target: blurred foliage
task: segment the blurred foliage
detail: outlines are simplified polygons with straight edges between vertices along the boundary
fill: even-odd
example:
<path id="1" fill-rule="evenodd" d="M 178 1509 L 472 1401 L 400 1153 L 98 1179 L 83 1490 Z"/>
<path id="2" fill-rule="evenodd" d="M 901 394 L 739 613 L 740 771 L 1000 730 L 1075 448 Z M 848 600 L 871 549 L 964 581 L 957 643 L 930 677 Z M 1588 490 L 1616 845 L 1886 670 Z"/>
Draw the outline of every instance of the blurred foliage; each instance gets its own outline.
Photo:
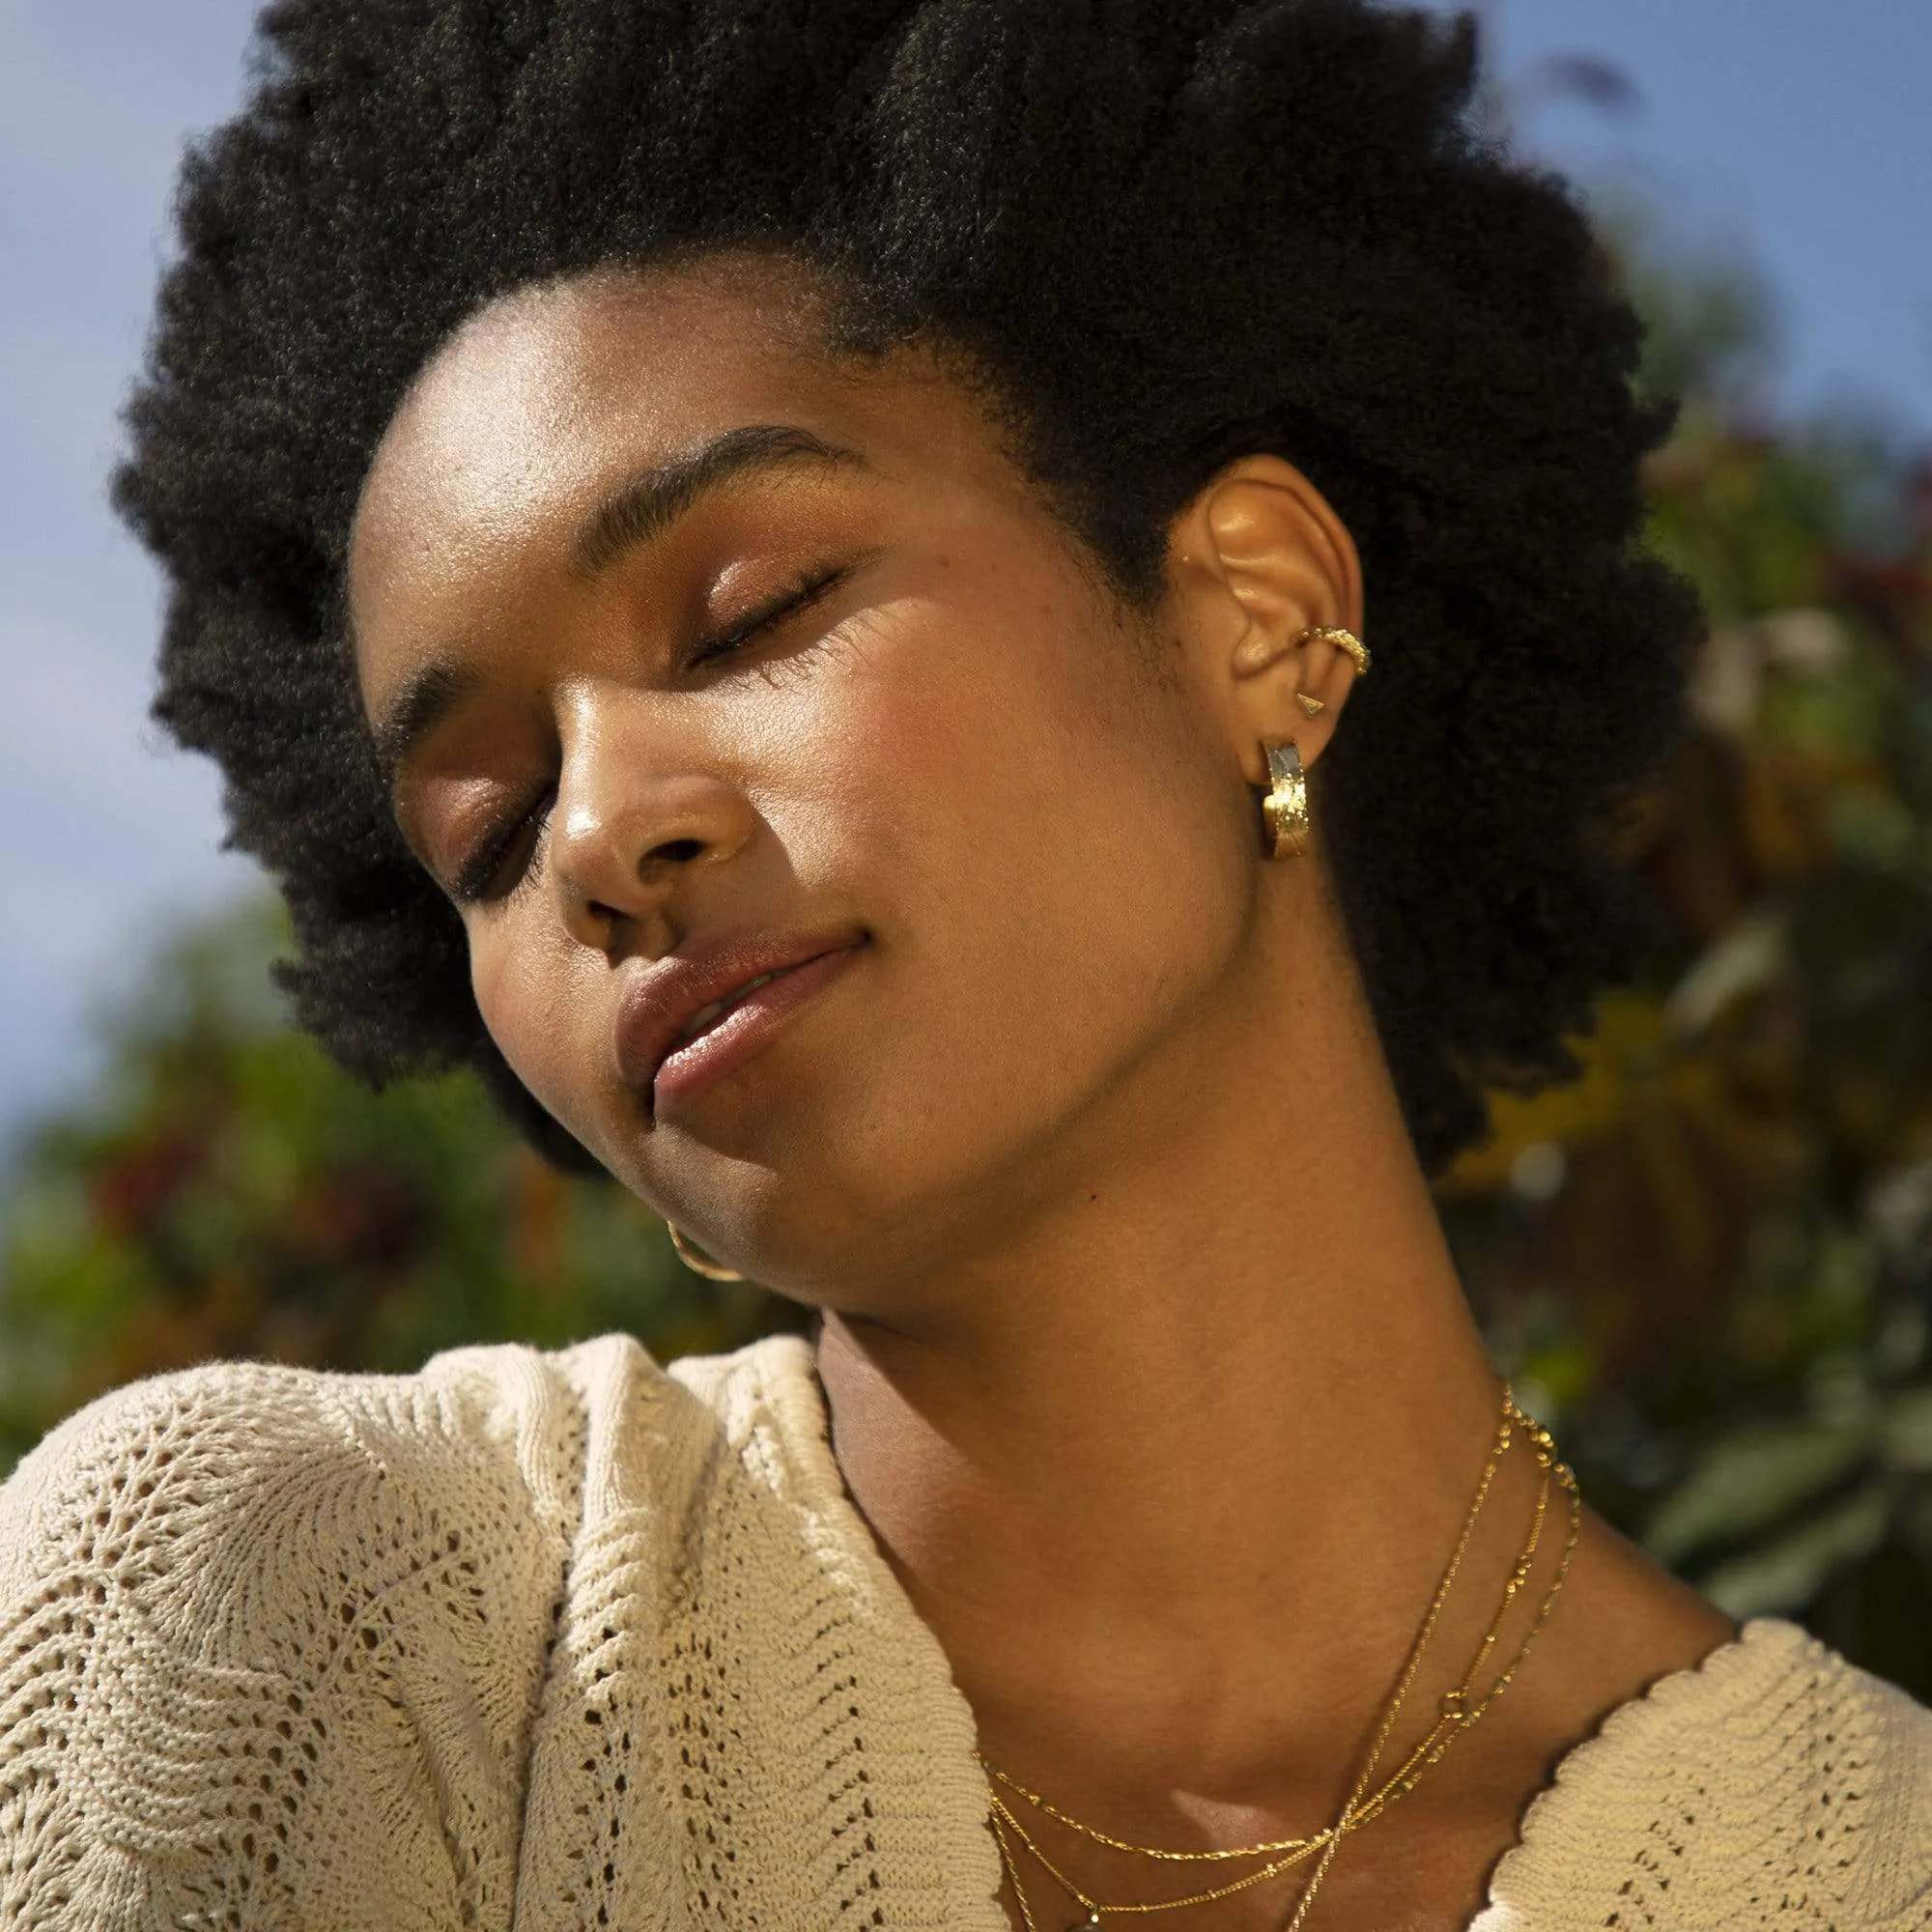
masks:
<path id="1" fill-rule="evenodd" d="M 1446 1219 L 1494 1351 L 1528 1406 L 1561 1427 L 1593 1501 L 1734 1614 L 1795 1613 L 1845 1652 L 1932 1699 L 1932 470 L 1858 425 L 1766 426 L 1762 296 L 1735 271 L 1694 274 L 1650 264 L 1632 276 L 1652 322 L 1653 384 L 1690 395 L 1676 436 L 1650 466 L 1654 542 L 1702 585 L 1712 625 L 1693 678 L 1693 727 L 1669 787 L 1634 834 L 1669 928 L 1652 981 L 1605 999 L 1578 1083 L 1527 1099 L 1498 1097 L 1493 1139 L 1461 1162 L 1441 1190 Z"/>
<path id="2" fill-rule="evenodd" d="M 478 1084 L 467 1077 L 370 1094 L 335 1071 L 310 1040 L 283 1029 L 267 970 L 284 941 L 274 908 L 252 905 L 190 936 L 158 964 L 148 1003 L 115 1026 L 108 1087 L 84 1110 L 43 1125 L 24 1148 L 8 1200 L 0 1278 L 0 1470 L 72 1406 L 129 1378 L 219 1356 L 260 1357 L 316 1366 L 409 1371 L 441 1347 L 509 1339 L 552 1346 L 628 1328 L 660 1357 L 730 1348 L 803 1316 L 755 1287 L 700 1282 L 676 1260 L 661 1221 L 620 1189 L 563 1179 L 508 1136 Z"/>
<path id="3" fill-rule="evenodd" d="M 1713 622 L 1695 680 L 1695 724 L 1669 786 L 1632 833 L 1669 933 L 1650 982 L 1605 999 L 1577 1083 L 1532 1098 L 1499 1097 L 1493 1134 L 1441 1187 L 1446 1221 L 1495 1354 L 1528 1406 L 1561 1428 L 1594 1502 L 1733 1611 L 1798 1613 L 1842 1650 L 1932 1698 L 1932 473 L 1855 430 L 1765 426 L 1766 303 L 1746 276 L 1651 265 L 1628 271 L 1654 322 L 1652 384 L 1692 398 L 1651 473 L 1657 544 L 1702 583 Z M 515 1338 L 552 1345 L 621 1326 L 663 1356 L 729 1347 L 799 1314 L 751 1288 L 714 1288 L 680 1268 L 655 1217 L 613 1189 L 559 1179 L 510 1141 L 469 1081 L 362 1094 L 279 1025 L 265 976 L 280 928 L 253 909 L 186 941 L 151 978 L 156 993 L 114 1029 L 111 1078 L 91 1103 L 31 1135 L 14 1165 L 0 1260 L 0 1467 L 76 1403 L 129 1378 L 220 1354 L 400 1371 L 453 1342 Z"/>

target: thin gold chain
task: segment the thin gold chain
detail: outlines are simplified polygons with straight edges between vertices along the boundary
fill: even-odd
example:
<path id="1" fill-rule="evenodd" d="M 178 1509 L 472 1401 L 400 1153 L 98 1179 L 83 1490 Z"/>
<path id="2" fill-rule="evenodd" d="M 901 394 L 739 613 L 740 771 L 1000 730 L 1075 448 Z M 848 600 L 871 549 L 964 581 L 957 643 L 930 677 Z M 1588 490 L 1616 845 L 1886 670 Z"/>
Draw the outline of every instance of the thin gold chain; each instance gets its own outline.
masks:
<path id="1" fill-rule="evenodd" d="M 1332 1829 L 1332 1833 L 1291 1914 L 1284 1932 L 1299 1932 L 1338 1851 L 1343 1837 L 1357 1826 L 1357 1813 L 1418 1671 L 1422 1657 L 1470 1541 L 1478 1510 L 1472 1509 L 1393 1693 L 1386 1706 L 1372 1747 Z M 1520 1414 L 1507 1382 L 1502 1389 L 1503 1418 L 1499 1439 L 1505 1451 Z M 1486 1468 L 1482 1496 L 1500 1463 L 1501 1455 L 1494 1455 Z M 1412 1779 L 1397 1790 L 1412 1789 Z"/>
<path id="2" fill-rule="evenodd" d="M 1069 1815 L 980 1754 L 980 1765 L 989 1776 L 1046 1816 L 1109 1849 L 1171 1862 L 1214 1862 L 1305 1851 L 1327 1839 L 1325 1831 L 1312 1838 L 1293 1837 L 1216 1850 L 1177 1850 L 1148 1846 L 1121 1839 Z M 1506 1384 L 1502 1392 L 1502 1413 L 1494 1439 L 1455 1547 L 1443 1572 L 1421 1629 L 1408 1655 L 1403 1688 L 1411 1679 L 1455 1579 L 1500 1464 L 1510 1447 L 1520 1416 Z"/>
<path id="3" fill-rule="evenodd" d="M 1505 1592 L 1505 1606 L 1514 1598 L 1539 1534 L 1552 1474 L 1569 1497 L 1569 1531 L 1556 1573 L 1537 1615 L 1510 1665 L 1472 1713 L 1454 1719 L 1454 1728 L 1424 1764 L 1437 1762 L 1454 1735 L 1476 1719 L 1505 1690 L 1542 1630 L 1563 1585 L 1580 1532 L 1580 1496 L 1571 1470 L 1556 1458 L 1548 1432 L 1525 1417 L 1520 1417 L 1537 1449 L 1542 1477 L 1539 1487 L 1539 1506 L 1530 1540 Z M 1406 1686 L 1399 1690 L 1350 1798 L 1332 1830 L 1334 1833 L 1289 1918 L 1283 1932 L 1300 1932 L 1344 1834 L 1368 1819 L 1358 1816 L 1358 1807 L 1391 1732 Z M 1521 1415 L 1506 1393 L 1513 1415 Z"/>
<path id="4" fill-rule="evenodd" d="M 1493 1690 L 1470 1712 L 1468 1701 L 1477 1673 L 1496 1641 L 1508 1612 L 1535 1559 L 1547 1516 L 1551 1471 L 1547 1465 L 1541 1469 L 1530 1528 L 1492 1618 L 1459 1685 L 1441 1697 L 1435 1721 L 1387 1781 L 1366 1801 L 1358 1824 L 1364 1824 L 1411 1788 L 1421 1770 L 1439 1760 L 1449 1739 L 1478 1719 L 1495 1694 Z M 1520 1655 L 1510 1662 L 1506 1675 L 1514 1672 L 1520 1661 Z M 1443 1749 L 1430 1753 L 1440 1738 Z"/>
<path id="5" fill-rule="evenodd" d="M 1565 1464 L 1556 1463 L 1548 1473 L 1565 1492 L 1568 1505 L 1568 1520 L 1565 1543 L 1558 1558 L 1557 1569 L 1535 1616 L 1510 1662 L 1474 1706 L 1466 1706 L 1460 1719 L 1445 1711 L 1432 1739 L 1426 1739 L 1410 1756 L 1422 1758 L 1422 1769 L 1438 1761 L 1461 1732 L 1469 1728 L 1508 1689 L 1548 1620 L 1567 1577 L 1581 1530 L 1581 1499 L 1573 1474 Z"/>
<path id="6" fill-rule="evenodd" d="M 982 1757 L 982 1767 L 990 1777 L 1044 1815 L 1107 1848 L 1171 1862 L 1220 1862 L 1303 1851 L 1317 1842 L 1318 1838 L 1293 1837 L 1224 1849 L 1180 1850 L 1145 1846 L 1114 1837 L 1068 1815 Z M 994 1804 L 1003 1804 L 995 1793 Z"/>
<path id="7" fill-rule="evenodd" d="M 1263 1857 L 1267 1862 L 1236 1880 L 1178 1898 L 1148 1904 L 1102 1904 L 1079 1887 L 1050 1860 L 997 1790 L 991 1794 L 992 1822 L 1002 1861 L 1028 1932 L 1037 1932 L 1009 1833 L 1096 1925 L 1103 1915 L 1141 1916 L 1211 1903 L 1268 1881 L 1321 1852 L 1320 1861 L 1298 1899 L 1285 1932 L 1298 1932 L 1344 1836 L 1380 1815 L 1444 1755 L 1457 1735 L 1473 1725 L 1507 1689 L 1546 1624 L 1565 1580 L 1580 1531 L 1580 1498 L 1571 1471 L 1557 1460 L 1549 1433 L 1520 1410 L 1505 1384 L 1498 1432 L 1459 1536 L 1391 1694 L 1361 1772 L 1335 1822 L 1314 1835 L 1209 1851 L 1178 1851 L 1121 1840 L 1069 1815 L 980 1757 L 987 1776 L 1052 1819 L 1110 1849 L 1172 1862 L 1209 1862 Z M 1535 1447 L 1541 1473 L 1529 1532 L 1507 1579 L 1497 1607 L 1456 1689 L 1443 1695 L 1437 1719 L 1392 1775 L 1371 1793 L 1371 1785 L 1458 1575 L 1501 1462 L 1520 1428 Z M 1552 1478 L 1569 1498 L 1569 1528 L 1557 1570 L 1528 1631 L 1505 1669 L 1473 1705 L 1467 1700 L 1541 1548 Z"/>
<path id="8" fill-rule="evenodd" d="M 1003 1800 L 995 1796 L 991 1802 L 996 1822 L 1011 1833 L 1036 1862 L 1089 1915 L 1145 1916 L 1217 1902 L 1263 1883 L 1294 1866 L 1327 1843 L 1330 1833 L 1325 1831 L 1296 1851 L 1270 1861 L 1236 1880 L 1178 1898 L 1148 1903 L 1104 1903 L 1089 1895 L 1048 1857 Z"/>
<path id="9" fill-rule="evenodd" d="M 1004 1829 L 995 1818 L 994 1832 L 1004 1870 L 1020 1911 L 1024 1932 L 1037 1932 L 1037 1924 L 1021 1882 L 1017 1865 Z"/>
<path id="10" fill-rule="evenodd" d="M 1115 1837 L 1066 1813 L 992 1763 L 981 1753 L 978 1759 L 987 1775 L 1046 1816 L 1107 1848 L 1174 1863 L 1224 1861 L 1302 1851 L 1325 1839 L 1325 1832 L 1313 1838 L 1287 1838 L 1224 1849 L 1184 1851 L 1147 1846 Z M 1494 1439 L 1453 1552 L 1445 1568 L 1422 1628 L 1409 1654 L 1407 1675 L 1411 1676 L 1456 1577 L 1501 1462 L 1510 1447 L 1520 1415 L 1507 1385 L 1502 1390 L 1502 1414 Z"/>

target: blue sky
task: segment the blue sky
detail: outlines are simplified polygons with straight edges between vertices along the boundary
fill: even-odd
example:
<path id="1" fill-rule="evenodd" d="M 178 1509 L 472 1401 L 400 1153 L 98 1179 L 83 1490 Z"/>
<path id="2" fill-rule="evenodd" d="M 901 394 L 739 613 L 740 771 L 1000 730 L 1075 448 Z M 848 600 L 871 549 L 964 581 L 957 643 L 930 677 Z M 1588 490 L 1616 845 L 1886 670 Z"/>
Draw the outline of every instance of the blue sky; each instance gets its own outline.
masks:
<path id="1" fill-rule="evenodd" d="M 246 885 L 248 867 L 220 853 L 215 782 L 204 764 L 165 751 L 144 718 L 156 612 L 154 573 L 105 509 L 103 478 L 116 445 L 115 412 L 138 357 L 181 139 L 223 116 L 239 95 L 250 5 L 241 0 L 0 0 L 0 647 L 8 687 L 0 714 L 0 1135 L 88 1077 L 90 1015 L 131 987 L 166 933 Z M 1634 184 L 1690 250 L 1755 257 L 1784 300 L 1785 401 L 1796 409 L 1852 401 L 1932 441 L 1932 5 L 1925 0 L 1495 0 L 1486 11 L 1498 71 L 1525 81 L 1551 55 L 1585 52 L 1612 61 L 1635 87 L 1635 102 L 1616 115 L 1520 89 L 1524 144 L 1584 181 Z"/>
<path id="2" fill-rule="evenodd" d="M 1552 55 L 1582 50 L 1608 60 L 1631 79 L 1639 97 L 1631 111 L 1614 115 L 1548 98 L 1523 128 L 1527 145 L 1586 182 L 1624 180 L 1661 212 L 1688 249 L 1754 254 L 1782 297 L 1787 402 L 1796 407 L 1862 401 L 1932 436 L 1932 5 L 1922 0 L 1498 0 L 1486 8 L 1500 72 L 1525 77 Z"/>

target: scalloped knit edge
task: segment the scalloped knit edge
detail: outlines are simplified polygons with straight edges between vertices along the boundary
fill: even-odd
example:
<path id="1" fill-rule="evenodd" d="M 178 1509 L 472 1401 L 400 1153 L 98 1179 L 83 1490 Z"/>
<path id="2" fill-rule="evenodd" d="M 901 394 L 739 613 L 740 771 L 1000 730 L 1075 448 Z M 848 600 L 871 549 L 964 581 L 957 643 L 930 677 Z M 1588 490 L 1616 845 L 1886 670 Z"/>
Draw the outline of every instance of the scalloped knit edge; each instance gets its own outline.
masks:
<path id="1" fill-rule="evenodd" d="M 1646 1731 L 1666 1722 L 1686 1705 L 1707 1699 L 1720 1691 L 1731 1675 L 1774 1662 L 1765 1648 L 1785 1653 L 1788 1665 L 1808 1652 L 1825 1661 L 1833 1654 L 1797 1624 L 1762 1616 L 1746 1621 L 1736 1636 L 1717 1646 L 1696 1663 L 1663 1674 L 1641 1692 L 1607 1711 L 1595 1732 L 1561 1754 L 1545 1784 L 1531 1797 L 1520 1815 L 1515 1839 L 1492 1865 L 1482 1905 L 1464 1932 L 1509 1932 L 1502 1918 L 1490 1927 L 1491 1914 L 1516 1915 L 1519 1907 L 1502 1894 L 1513 1874 L 1532 1865 L 1589 1795 L 1578 1787 L 1603 1761 L 1633 1750 Z"/>

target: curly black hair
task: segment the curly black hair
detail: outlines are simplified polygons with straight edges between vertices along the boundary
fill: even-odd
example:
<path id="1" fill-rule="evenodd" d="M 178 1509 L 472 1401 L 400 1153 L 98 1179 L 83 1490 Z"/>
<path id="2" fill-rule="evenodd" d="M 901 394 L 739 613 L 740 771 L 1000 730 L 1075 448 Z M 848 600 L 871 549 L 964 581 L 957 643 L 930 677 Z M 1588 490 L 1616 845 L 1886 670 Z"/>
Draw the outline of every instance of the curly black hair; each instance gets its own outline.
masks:
<path id="1" fill-rule="evenodd" d="M 1617 856 L 1615 828 L 1671 751 L 1697 611 L 1690 588 L 1641 550 L 1640 460 L 1668 423 L 1633 386 L 1640 330 L 1563 184 L 1513 162 L 1481 127 L 1473 23 L 1354 0 L 282 0 L 262 17 L 252 98 L 185 161 L 179 233 L 115 497 L 171 582 L 156 714 L 178 740 L 220 761 L 233 838 L 280 880 L 298 944 L 286 977 L 299 1022 L 365 1078 L 473 1065 L 531 1139 L 567 1165 L 588 1159 L 517 1084 L 487 1037 L 469 989 L 462 926 L 393 825 L 352 678 L 341 582 L 352 514 L 373 450 L 412 377 L 463 319 L 511 288 L 591 269 L 734 247 L 784 251 L 838 290 L 836 350 L 871 354 L 923 333 L 985 372 L 1028 467 L 1124 597 L 1156 595 L 1165 528 L 1222 464 L 1263 450 L 1295 462 L 1333 501 L 1362 550 L 1377 667 L 1317 776 L 1339 895 L 1413 1141 L 1431 1170 L 1486 1130 L 1485 1085 L 1532 1086 L 1575 1072 L 1565 1038 L 1588 1027 L 1592 993 L 1633 965 L 1640 899 Z"/>

